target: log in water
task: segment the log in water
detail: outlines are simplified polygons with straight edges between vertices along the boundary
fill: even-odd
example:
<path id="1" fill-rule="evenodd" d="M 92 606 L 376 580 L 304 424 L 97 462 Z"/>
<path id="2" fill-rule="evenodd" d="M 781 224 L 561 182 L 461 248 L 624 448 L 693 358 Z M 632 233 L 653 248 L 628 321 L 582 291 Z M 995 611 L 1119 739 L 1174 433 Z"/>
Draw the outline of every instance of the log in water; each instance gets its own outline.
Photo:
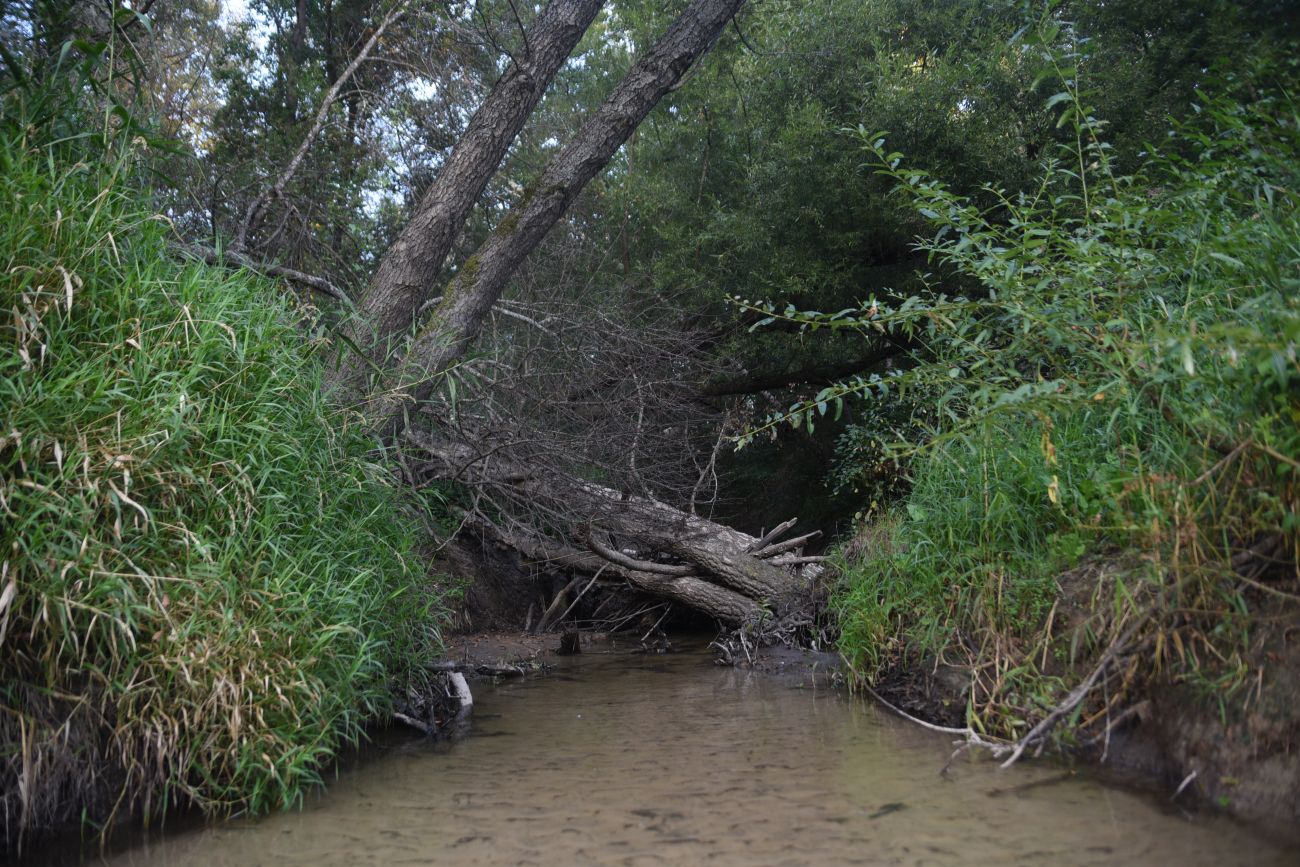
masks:
<path id="1" fill-rule="evenodd" d="M 1296 862 L 1288 847 L 1220 816 L 1186 816 L 1161 797 L 1115 787 L 1044 761 L 1001 771 L 988 757 L 959 758 L 947 776 L 939 775 L 952 750 L 951 737 L 927 732 L 803 676 L 776 676 L 717 667 L 705 651 L 651 656 L 596 650 L 560 660 L 553 676 L 475 685 L 475 733 L 452 746 L 434 749 L 416 735 L 396 734 L 302 810 L 172 835 L 109 858 L 112 867 L 248 865 L 695 864 L 1071 864 L 1257 865 Z"/>

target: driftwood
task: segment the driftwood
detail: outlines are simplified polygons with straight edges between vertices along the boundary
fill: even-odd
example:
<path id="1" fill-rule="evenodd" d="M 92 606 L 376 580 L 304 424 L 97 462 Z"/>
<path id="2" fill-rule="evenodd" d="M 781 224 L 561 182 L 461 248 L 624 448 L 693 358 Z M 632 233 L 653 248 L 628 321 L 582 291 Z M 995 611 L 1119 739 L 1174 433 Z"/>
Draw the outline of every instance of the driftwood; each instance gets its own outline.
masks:
<path id="1" fill-rule="evenodd" d="M 623 580 L 639 590 L 703 611 L 730 626 L 739 626 L 769 616 L 780 617 L 787 614 L 822 568 L 813 557 L 776 555 L 799 548 L 816 534 L 806 534 L 790 543 L 774 543 L 777 536 L 795 524 L 789 520 L 759 539 L 645 496 L 636 496 L 543 467 L 532 467 L 509 457 L 505 449 L 477 449 L 408 430 L 406 437 L 417 456 L 424 458 L 419 471 L 427 477 L 452 479 L 570 516 L 569 539 L 561 540 L 517 527 L 505 527 L 481 514 L 466 513 L 465 525 L 534 561 L 547 563 L 583 575 L 604 574 L 608 580 Z"/>
<path id="2" fill-rule="evenodd" d="M 472 713 L 473 703 L 473 698 L 467 682 L 464 676 L 461 672 L 454 671 L 447 674 L 454 695 L 459 703 L 459 710 L 456 715 L 455 722 L 460 723 L 466 722 Z"/>

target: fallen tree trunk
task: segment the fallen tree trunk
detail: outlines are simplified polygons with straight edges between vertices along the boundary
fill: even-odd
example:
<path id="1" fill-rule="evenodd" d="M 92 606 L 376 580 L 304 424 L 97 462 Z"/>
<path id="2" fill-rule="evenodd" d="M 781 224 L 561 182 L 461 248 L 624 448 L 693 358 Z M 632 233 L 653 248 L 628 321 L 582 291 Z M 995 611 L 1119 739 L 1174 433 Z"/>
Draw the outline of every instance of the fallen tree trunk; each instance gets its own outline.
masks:
<path id="1" fill-rule="evenodd" d="M 480 517 L 467 518 L 466 524 L 491 539 L 514 549 L 533 562 L 598 576 L 607 581 L 623 580 L 635 589 L 676 602 L 714 617 L 729 627 L 735 627 L 758 620 L 763 612 L 762 606 L 755 600 L 721 586 L 697 575 L 667 575 L 627 568 L 611 562 L 591 551 L 521 533 L 511 533 Z"/>
<path id="2" fill-rule="evenodd" d="M 426 459 L 420 471 L 439 478 L 453 479 L 571 516 L 570 540 L 564 542 L 502 529 L 481 515 L 469 516 L 466 522 L 533 560 L 591 574 L 604 572 L 646 592 L 679 602 L 733 626 L 756 621 L 767 613 L 778 618 L 792 609 L 821 567 L 799 563 L 790 569 L 759 557 L 762 540 L 646 497 L 634 496 L 551 470 L 530 467 L 495 451 L 482 451 L 460 444 L 445 442 L 408 430 L 407 437 Z M 598 539 L 598 529 L 636 548 L 636 556 Z M 661 557 L 670 557 L 679 562 L 661 563 Z"/>

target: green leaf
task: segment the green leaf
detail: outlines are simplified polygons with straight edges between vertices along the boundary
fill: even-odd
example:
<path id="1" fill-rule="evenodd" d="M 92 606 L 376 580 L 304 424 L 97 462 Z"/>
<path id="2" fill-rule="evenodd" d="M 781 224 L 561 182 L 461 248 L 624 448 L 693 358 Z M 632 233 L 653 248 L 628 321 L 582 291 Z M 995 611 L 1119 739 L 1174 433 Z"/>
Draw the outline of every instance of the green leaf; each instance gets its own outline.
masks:
<path id="1" fill-rule="evenodd" d="M 1072 99 L 1072 94 L 1067 91 L 1063 91 L 1053 95 L 1046 101 L 1045 108 L 1050 109 L 1063 102 Z"/>

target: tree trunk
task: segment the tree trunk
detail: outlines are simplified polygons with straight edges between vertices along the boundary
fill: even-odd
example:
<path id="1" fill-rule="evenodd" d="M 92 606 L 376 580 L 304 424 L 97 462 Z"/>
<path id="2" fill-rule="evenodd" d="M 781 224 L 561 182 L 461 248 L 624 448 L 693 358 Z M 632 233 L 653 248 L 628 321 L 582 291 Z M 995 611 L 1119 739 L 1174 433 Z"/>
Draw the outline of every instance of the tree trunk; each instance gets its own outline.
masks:
<path id="1" fill-rule="evenodd" d="M 517 533 L 508 533 L 481 519 L 470 518 L 465 523 L 476 531 L 515 550 L 525 558 L 575 572 L 598 575 L 607 580 L 622 579 L 637 589 L 684 605 L 713 617 L 728 626 L 734 627 L 755 621 L 761 616 L 762 608 L 757 601 L 696 575 L 668 575 L 628 568 L 608 560 L 590 551 L 584 551 L 572 546 Z"/>
<path id="2" fill-rule="evenodd" d="M 454 241 L 487 184 L 553 78 L 603 5 L 603 0 L 552 0 L 527 34 L 524 53 L 509 66 L 471 120 L 470 124 L 416 208 L 415 213 L 385 254 L 348 327 L 347 336 L 377 364 L 385 361 L 395 339 L 407 333 L 420 306 L 426 301 Z M 361 359 L 345 357 L 337 381 L 356 386 L 355 379 L 366 366 Z"/>
<path id="3" fill-rule="evenodd" d="M 399 366 L 393 387 L 380 389 L 370 407 L 371 417 L 381 431 L 390 435 L 400 428 L 404 403 L 425 398 L 432 392 L 436 374 L 463 355 L 518 266 L 563 214 L 585 185 L 600 171 L 660 99 L 710 46 L 745 0 L 694 0 L 644 58 L 637 61 L 604 103 L 565 148 L 547 166 L 541 178 L 510 211 L 476 255 L 471 256 L 446 292 L 432 323 L 418 335 Z M 398 300 L 411 297 L 404 277 L 381 270 L 370 290 Z"/>
<path id="4" fill-rule="evenodd" d="M 429 459 L 422 471 L 437 477 L 459 480 L 479 489 L 494 488 L 509 496 L 571 516 L 572 535 L 584 537 L 585 551 L 568 544 L 500 530 L 479 516 L 468 516 L 468 522 L 534 560 L 545 561 L 572 570 L 593 573 L 602 570 L 625 579 L 641 590 L 683 603 L 733 626 L 756 618 L 765 607 L 778 616 L 785 613 L 819 567 L 791 571 L 767 560 L 762 540 L 680 510 L 650 498 L 627 495 L 613 489 L 551 471 L 523 466 L 498 451 L 481 454 L 468 447 L 438 441 L 409 430 L 406 437 Z M 685 569 L 630 556 L 597 538 L 597 532 L 606 532 L 636 545 L 638 550 L 679 558 L 692 568 Z"/>

